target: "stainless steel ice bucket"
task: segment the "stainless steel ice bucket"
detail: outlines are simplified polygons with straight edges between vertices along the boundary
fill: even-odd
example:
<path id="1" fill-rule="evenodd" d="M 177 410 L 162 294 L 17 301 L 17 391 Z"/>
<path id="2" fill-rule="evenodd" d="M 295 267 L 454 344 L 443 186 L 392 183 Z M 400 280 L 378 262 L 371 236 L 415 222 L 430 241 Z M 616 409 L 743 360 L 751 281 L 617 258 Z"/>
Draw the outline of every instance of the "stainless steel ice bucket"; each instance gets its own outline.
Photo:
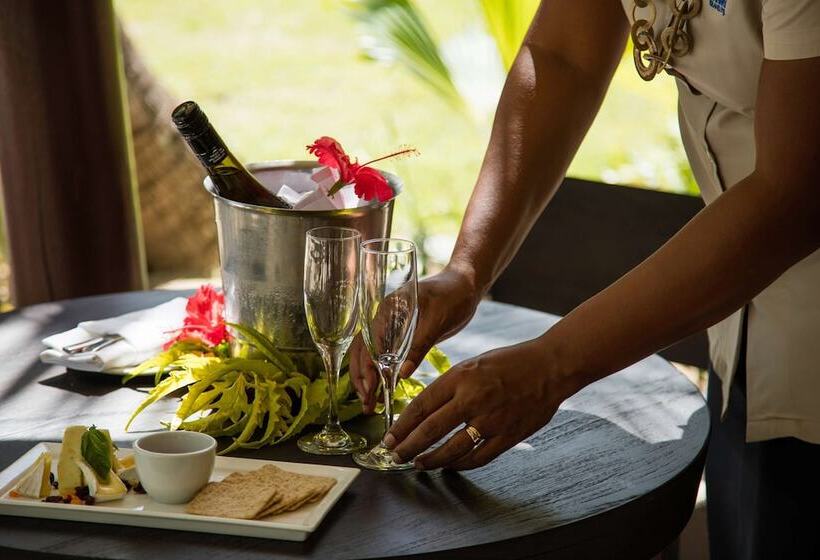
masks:
<path id="1" fill-rule="evenodd" d="M 360 231 L 363 240 L 390 236 L 393 201 L 354 209 L 319 211 L 297 211 L 263 207 L 231 201 L 214 194 L 210 178 L 205 178 L 205 187 L 214 197 L 222 280 L 226 303 L 225 316 L 228 321 L 247 324 L 272 337 L 280 348 L 293 352 L 316 351 L 306 324 L 303 303 L 303 274 L 305 235 L 310 228 L 329 225 L 351 227 Z M 304 186 L 318 165 L 309 161 L 275 161 L 247 165 L 248 169 L 266 186 L 275 192 L 283 184 L 293 187 Z M 401 182 L 396 175 L 383 173 L 396 193 L 401 191 Z"/>

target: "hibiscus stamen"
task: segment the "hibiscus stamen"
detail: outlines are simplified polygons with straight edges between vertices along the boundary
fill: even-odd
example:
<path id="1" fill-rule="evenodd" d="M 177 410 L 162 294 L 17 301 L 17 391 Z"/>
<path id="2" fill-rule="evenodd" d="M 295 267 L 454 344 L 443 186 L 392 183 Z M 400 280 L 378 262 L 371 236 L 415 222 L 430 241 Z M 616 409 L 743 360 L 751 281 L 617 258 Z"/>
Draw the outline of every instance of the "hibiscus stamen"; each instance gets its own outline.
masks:
<path id="1" fill-rule="evenodd" d="M 392 158 L 399 158 L 412 157 L 420 155 L 420 153 L 416 148 L 410 147 L 406 147 L 399 150 L 386 155 L 369 161 L 361 165 L 363 167 L 368 166 L 373 163 L 384 160 Z"/>

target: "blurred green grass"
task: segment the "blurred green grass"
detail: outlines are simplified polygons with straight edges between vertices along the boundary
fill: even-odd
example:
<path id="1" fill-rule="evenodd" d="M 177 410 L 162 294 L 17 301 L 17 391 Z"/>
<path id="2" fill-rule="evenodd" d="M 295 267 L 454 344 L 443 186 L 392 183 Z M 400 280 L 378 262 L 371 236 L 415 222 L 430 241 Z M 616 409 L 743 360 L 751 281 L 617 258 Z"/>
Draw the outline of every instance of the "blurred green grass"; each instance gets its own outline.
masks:
<path id="1" fill-rule="evenodd" d="M 215 1 L 119 0 L 115 3 L 128 31 L 149 68 L 178 100 L 194 98 L 202 105 L 233 150 L 245 161 L 306 158 L 305 145 L 320 135 L 336 136 L 350 153 L 364 160 L 405 143 L 420 149 L 420 158 L 392 164 L 405 179 L 406 190 L 397 207 L 396 232 L 422 239 L 432 235 L 453 235 L 457 229 L 486 147 L 490 123 L 474 123 L 460 115 L 400 68 L 366 62 L 360 55 L 357 26 L 345 12 L 342 1 L 251 0 Z M 692 191 L 676 129 L 674 81 L 665 75 L 648 84 L 638 79 L 629 57 L 624 57 L 604 106 L 571 167 L 570 175 L 683 191 Z M 442 39 L 481 23 L 475 3 L 464 0 L 417 0 L 433 32 Z"/>

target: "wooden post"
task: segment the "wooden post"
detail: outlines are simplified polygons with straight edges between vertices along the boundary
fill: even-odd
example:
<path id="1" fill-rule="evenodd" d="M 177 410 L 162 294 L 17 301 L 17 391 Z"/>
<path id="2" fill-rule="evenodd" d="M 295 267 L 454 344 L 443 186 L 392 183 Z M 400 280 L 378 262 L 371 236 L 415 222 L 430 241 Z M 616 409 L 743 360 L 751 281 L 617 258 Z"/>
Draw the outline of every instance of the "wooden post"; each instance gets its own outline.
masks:
<path id="1" fill-rule="evenodd" d="M 12 280 L 12 300 L 17 305 L 101 293 L 139 289 L 146 285 L 134 166 L 116 19 L 111 0 L 78 1 L 74 0 L 3 0 L 0 4 L 0 165 Z"/>

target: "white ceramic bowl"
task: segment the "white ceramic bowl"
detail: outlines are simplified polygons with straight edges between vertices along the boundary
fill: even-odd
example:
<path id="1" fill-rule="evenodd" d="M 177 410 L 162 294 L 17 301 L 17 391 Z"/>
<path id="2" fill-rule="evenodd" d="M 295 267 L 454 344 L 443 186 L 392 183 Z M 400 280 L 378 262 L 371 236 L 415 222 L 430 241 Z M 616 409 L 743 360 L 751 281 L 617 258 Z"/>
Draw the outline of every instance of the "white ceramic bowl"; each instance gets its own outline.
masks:
<path id="1" fill-rule="evenodd" d="M 177 431 L 153 433 L 135 440 L 133 447 L 137 472 L 140 481 L 147 494 L 156 501 L 168 504 L 177 504 L 189 502 L 209 480 L 214 468 L 216 441 L 212 436 L 195 432 Z"/>

